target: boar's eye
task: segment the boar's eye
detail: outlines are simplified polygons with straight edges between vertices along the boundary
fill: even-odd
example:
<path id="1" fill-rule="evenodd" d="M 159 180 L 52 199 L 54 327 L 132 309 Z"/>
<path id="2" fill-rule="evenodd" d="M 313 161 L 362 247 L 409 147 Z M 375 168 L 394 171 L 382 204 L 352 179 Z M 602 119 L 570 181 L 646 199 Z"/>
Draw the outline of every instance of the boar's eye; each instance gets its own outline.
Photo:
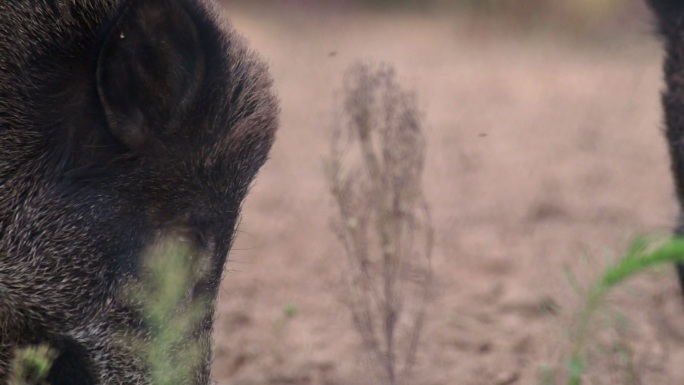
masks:
<path id="1" fill-rule="evenodd" d="M 183 226 L 181 227 L 176 227 L 173 231 L 173 239 L 182 245 L 203 255 L 211 255 L 215 251 L 216 245 L 214 239 L 206 233 L 204 232 L 189 226 Z"/>
<path id="2" fill-rule="evenodd" d="M 174 239 L 182 245 L 186 245 L 193 248 L 196 247 L 195 241 L 194 237 L 196 236 L 192 232 L 186 229 L 182 229 L 180 230 L 176 230 L 174 235 Z"/>
<path id="3" fill-rule="evenodd" d="M 188 226 L 170 226 L 157 232 L 155 239 L 148 247 L 141 261 L 143 265 L 143 276 L 148 273 L 156 274 L 158 272 L 165 275 L 168 270 L 172 272 L 179 268 L 179 272 L 186 271 L 193 271 L 189 278 L 193 280 L 202 279 L 215 264 L 214 259 L 214 243 L 209 241 L 203 234 Z"/>

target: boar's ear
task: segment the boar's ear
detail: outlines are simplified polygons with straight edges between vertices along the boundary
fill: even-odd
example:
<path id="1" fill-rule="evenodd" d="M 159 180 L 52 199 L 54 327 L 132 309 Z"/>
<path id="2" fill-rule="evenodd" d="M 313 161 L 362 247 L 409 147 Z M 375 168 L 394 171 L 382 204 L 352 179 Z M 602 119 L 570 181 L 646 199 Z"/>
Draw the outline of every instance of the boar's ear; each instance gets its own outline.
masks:
<path id="1" fill-rule="evenodd" d="M 111 133 L 123 144 L 131 150 L 138 150 L 153 136 L 167 130 L 173 130 L 188 107 L 193 102 L 204 76 L 205 56 L 196 22 L 177 0 L 130 0 L 123 8 L 111 28 L 100 49 L 96 74 L 97 89 Z"/>

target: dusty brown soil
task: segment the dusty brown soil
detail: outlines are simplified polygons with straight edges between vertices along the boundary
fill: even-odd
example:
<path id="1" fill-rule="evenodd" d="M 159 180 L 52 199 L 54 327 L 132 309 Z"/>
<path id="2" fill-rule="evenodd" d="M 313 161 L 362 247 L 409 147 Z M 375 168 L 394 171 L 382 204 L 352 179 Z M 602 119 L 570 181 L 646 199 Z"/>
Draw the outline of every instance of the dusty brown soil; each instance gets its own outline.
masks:
<path id="1" fill-rule="evenodd" d="M 413 385 L 479 385 L 538 384 L 543 368 L 562 369 L 569 348 L 567 334 L 581 298 L 567 281 L 563 269 L 571 267 L 582 284 L 589 283 L 609 259 L 619 256 L 635 234 L 669 230 L 675 218 L 675 208 L 661 123 L 659 100 L 661 52 L 645 21 L 637 33 L 619 38 L 583 42 L 546 33 L 493 30 L 463 16 L 371 15 L 284 8 L 268 12 L 231 8 L 229 14 L 234 23 L 270 63 L 282 104 L 281 130 L 270 161 L 262 171 L 244 207 L 244 216 L 222 287 L 216 330 L 215 379 L 221 384 L 327 384 L 368 385 L 360 341 L 340 300 L 343 253 L 328 225 L 335 208 L 326 188 L 321 164 L 327 152 L 343 71 L 357 59 L 392 62 L 404 84 L 417 90 L 424 113 L 429 147 L 424 183 L 437 232 L 434 259 L 436 283 Z M 665 267 L 631 281 L 612 298 L 627 320 L 622 334 L 603 327 L 590 342 L 593 352 L 587 384 L 631 384 L 628 377 L 633 371 L 644 384 L 676 384 L 684 382 L 684 319 L 672 269 Z M 285 307 L 299 310 L 294 318 L 285 316 Z M 631 365 L 620 363 L 621 356 L 632 356 Z"/>

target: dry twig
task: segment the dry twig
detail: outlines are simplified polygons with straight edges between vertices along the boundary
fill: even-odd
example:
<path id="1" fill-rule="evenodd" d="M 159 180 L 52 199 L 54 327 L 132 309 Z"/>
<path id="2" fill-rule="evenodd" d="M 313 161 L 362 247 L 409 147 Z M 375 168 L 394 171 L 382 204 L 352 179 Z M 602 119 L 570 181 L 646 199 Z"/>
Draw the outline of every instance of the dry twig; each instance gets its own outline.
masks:
<path id="1" fill-rule="evenodd" d="M 348 259 L 346 302 L 351 312 L 355 327 L 361 337 L 382 382 L 390 385 L 407 384 L 415 361 L 418 343 L 425 317 L 425 309 L 432 279 L 431 260 L 433 233 L 429 212 L 421 187 L 421 181 L 425 156 L 425 144 L 415 95 L 402 89 L 396 82 L 394 69 L 389 64 L 376 67 L 358 63 L 348 71 L 345 79 L 343 119 L 334 132 L 330 159 L 327 164 L 327 174 L 330 188 L 339 209 L 334 228 L 345 249 Z"/>

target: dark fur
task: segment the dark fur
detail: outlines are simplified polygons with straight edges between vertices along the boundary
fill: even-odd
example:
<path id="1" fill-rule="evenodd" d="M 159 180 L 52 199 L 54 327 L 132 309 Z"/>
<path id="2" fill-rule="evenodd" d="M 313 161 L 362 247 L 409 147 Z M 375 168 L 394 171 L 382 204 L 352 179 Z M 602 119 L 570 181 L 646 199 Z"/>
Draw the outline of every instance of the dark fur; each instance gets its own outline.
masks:
<path id="1" fill-rule="evenodd" d="M 123 332 L 142 325 L 139 315 L 128 306 L 122 286 L 136 277 L 142 251 L 162 234 L 188 234 L 210 262 L 210 274 L 193 291 L 215 299 L 241 205 L 253 178 L 266 159 L 274 137 L 278 109 L 265 66 L 230 28 L 221 25 L 213 7 L 200 0 L 1 0 L 0 5 L 0 384 L 7 382 L 8 366 L 16 347 L 46 342 L 60 351 L 49 377 L 50 384 L 146 384 L 144 365 L 132 353 Z M 209 384 L 211 313 L 203 322 L 200 341 L 204 348 L 204 361 L 195 376 L 195 384 Z"/>
<path id="2" fill-rule="evenodd" d="M 656 17 L 659 30 L 664 40 L 666 55 L 664 65 L 664 74 L 667 87 L 663 93 L 662 100 L 665 115 L 666 135 L 671 161 L 671 167 L 674 178 L 675 189 L 680 208 L 678 223 L 675 232 L 679 235 L 684 235 L 684 0 L 647 0 Z M 678 265 L 677 269 L 681 287 L 684 291 L 684 265 Z"/>

